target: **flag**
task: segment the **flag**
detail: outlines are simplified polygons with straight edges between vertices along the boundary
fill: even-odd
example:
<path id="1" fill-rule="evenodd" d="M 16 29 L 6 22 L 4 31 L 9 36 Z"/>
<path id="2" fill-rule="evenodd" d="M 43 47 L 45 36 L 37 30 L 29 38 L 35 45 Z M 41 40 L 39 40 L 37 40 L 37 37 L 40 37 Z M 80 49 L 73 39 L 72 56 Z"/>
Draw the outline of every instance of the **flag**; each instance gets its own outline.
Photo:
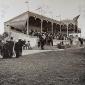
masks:
<path id="1" fill-rule="evenodd" d="M 41 7 L 40 7 L 35 10 L 37 10 L 41 9 Z"/>
<path id="2" fill-rule="evenodd" d="M 75 21 L 75 23 L 78 19 L 80 15 L 79 15 L 75 17 L 74 16 L 73 21 Z"/>

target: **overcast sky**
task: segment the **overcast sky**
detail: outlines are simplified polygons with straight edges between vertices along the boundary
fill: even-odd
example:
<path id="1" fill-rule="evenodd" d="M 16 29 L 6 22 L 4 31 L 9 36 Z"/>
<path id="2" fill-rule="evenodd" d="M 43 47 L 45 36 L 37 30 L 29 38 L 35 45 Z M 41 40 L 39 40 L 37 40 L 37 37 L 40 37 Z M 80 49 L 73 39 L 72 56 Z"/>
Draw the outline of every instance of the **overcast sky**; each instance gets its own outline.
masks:
<path id="1" fill-rule="evenodd" d="M 80 14 L 81 16 L 79 18 L 79 26 L 82 30 L 82 36 L 85 36 L 85 22 L 84 24 L 85 20 L 85 0 L 0 0 L 0 33 L 4 32 L 3 31 L 4 26 L 3 22 L 4 22 L 24 12 L 28 10 L 27 8 L 27 4 L 24 2 L 29 1 L 29 10 L 39 14 L 41 14 L 45 16 L 53 18 L 57 20 L 59 20 L 60 18 L 60 17 L 55 17 L 61 15 L 61 18 L 61 19 L 72 19 L 74 17 Z M 42 9 L 42 14 L 40 10 L 35 10 L 38 8 L 41 7 Z"/>

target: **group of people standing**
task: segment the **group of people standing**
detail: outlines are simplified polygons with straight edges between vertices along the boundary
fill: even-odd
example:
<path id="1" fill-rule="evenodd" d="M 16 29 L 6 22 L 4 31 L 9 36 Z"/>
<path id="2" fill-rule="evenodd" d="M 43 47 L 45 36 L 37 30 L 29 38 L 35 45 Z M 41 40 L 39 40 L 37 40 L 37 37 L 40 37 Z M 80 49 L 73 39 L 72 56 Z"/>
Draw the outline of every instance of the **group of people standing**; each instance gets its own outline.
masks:
<path id="1" fill-rule="evenodd" d="M 49 45 L 53 46 L 53 35 L 51 34 L 43 33 L 39 35 L 38 38 L 38 47 L 41 47 L 42 51 L 44 49 L 44 45 Z"/>
<path id="2" fill-rule="evenodd" d="M 26 50 L 31 49 L 30 42 L 31 41 L 27 41 L 27 44 L 25 40 L 19 39 L 19 40 L 15 42 L 13 39 L 13 37 L 9 38 L 11 39 L 4 41 L 6 42 L 2 42 L 2 40 L 0 40 L 0 55 L 4 58 L 12 58 L 14 56 L 17 58 L 21 56 L 22 55 L 22 51 L 23 49 Z M 44 46 L 46 45 L 53 46 L 53 43 L 54 35 L 50 33 L 39 33 L 38 36 L 38 49 L 40 46 L 41 50 L 44 50 Z M 80 42 L 81 47 L 83 44 L 83 39 L 82 38 L 78 38 Z M 69 38 L 70 41 L 70 45 L 73 45 L 73 39 Z M 61 44 L 60 42 L 60 45 L 63 45 L 63 40 Z"/>
<path id="3" fill-rule="evenodd" d="M 15 42 L 13 41 L 13 37 L 11 37 L 10 40 L 6 40 L 6 42 L 2 42 L 2 40 L 0 40 L 0 55 L 4 58 L 12 58 L 15 54 L 16 58 L 17 58 L 21 56 L 22 54 L 22 47 L 24 43 L 20 38 L 17 42 Z"/>

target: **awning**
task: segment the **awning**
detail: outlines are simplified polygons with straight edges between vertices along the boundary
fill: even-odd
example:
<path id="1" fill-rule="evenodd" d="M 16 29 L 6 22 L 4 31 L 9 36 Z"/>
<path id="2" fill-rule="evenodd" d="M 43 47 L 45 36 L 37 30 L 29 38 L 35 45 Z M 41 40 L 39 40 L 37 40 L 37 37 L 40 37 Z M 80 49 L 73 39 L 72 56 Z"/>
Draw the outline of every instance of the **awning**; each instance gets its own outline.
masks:
<path id="1" fill-rule="evenodd" d="M 26 26 L 26 20 L 24 20 L 22 21 L 11 22 L 10 21 L 9 26 L 11 26 L 18 29 L 23 30 Z"/>

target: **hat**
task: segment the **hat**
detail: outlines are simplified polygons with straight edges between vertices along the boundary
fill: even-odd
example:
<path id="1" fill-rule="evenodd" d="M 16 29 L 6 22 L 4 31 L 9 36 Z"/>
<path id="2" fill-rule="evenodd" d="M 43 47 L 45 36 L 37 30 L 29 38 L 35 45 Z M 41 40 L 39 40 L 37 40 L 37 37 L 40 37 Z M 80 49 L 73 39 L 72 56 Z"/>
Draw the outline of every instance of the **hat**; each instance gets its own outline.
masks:
<path id="1" fill-rule="evenodd" d="M 9 42 L 9 40 L 6 40 L 6 42 Z"/>

